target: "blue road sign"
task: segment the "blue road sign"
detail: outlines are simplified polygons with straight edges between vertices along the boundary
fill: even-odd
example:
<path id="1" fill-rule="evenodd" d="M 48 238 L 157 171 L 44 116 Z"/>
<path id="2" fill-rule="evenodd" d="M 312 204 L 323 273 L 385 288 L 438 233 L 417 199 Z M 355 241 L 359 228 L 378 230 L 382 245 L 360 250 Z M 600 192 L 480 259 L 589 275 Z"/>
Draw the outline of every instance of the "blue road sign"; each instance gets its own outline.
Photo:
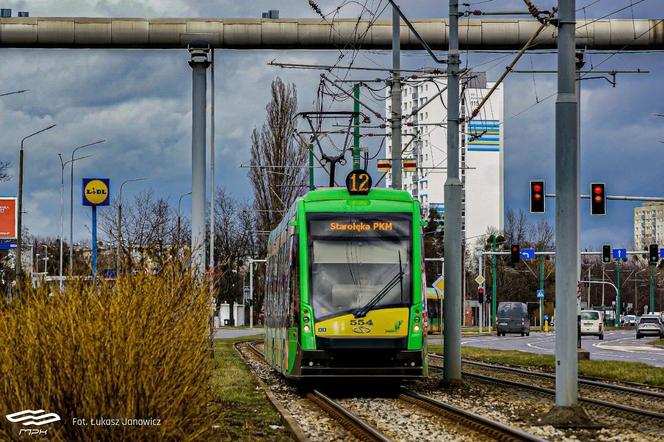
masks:
<path id="1" fill-rule="evenodd" d="M 659 256 L 660 258 L 664 259 L 664 248 L 660 248 L 659 251 Z"/>
<path id="2" fill-rule="evenodd" d="M 6 250 L 15 249 L 16 247 L 16 243 L 0 243 L 0 250 Z"/>
<path id="3" fill-rule="evenodd" d="M 627 250 L 625 249 L 613 249 L 612 255 L 614 259 L 618 259 L 627 258 Z"/>
<path id="4" fill-rule="evenodd" d="M 543 299 L 544 297 L 544 290 L 542 289 L 538 289 L 537 292 L 537 298 L 539 299 Z"/>
<path id="5" fill-rule="evenodd" d="M 531 261 L 535 259 L 535 249 L 530 248 L 532 249 L 521 249 L 520 252 L 521 258 L 525 260 L 531 260 Z"/>
<path id="6" fill-rule="evenodd" d="M 547 321 L 549 320 L 549 316 L 548 315 L 544 315 L 544 320 Z"/>

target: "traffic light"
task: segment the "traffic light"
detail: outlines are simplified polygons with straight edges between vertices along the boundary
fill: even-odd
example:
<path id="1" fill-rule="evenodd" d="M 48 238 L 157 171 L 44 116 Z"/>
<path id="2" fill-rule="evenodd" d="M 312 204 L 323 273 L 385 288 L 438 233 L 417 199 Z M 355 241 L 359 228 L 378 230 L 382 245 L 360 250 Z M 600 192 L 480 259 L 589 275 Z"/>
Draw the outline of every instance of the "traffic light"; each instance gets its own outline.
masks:
<path id="1" fill-rule="evenodd" d="M 591 183 L 591 215 L 606 215 L 606 206 L 605 183 Z"/>
<path id="2" fill-rule="evenodd" d="M 542 179 L 537 181 L 530 181 L 530 213 L 545 213 L 545 203 L 544 182 Z"/>
<path id="3" fill-rule="evenodd" d="M 483 303 L 484 301 L 484 289 L 483 287 L 479 287 L 478 290 L 478 299 L 479 303 Z"/>
<path id="4" fill-rule="evenodd" d="M 653 265 L 657 265 L 659 261 L 659 249 L 657 244 L 650 244 L 649 247 L 649 264 Z"/>
<path id="5" fill-rule="evenodd" d="M 520 260 L 520 246 L 517 244 L 513 244 L 511 247 L 511 263 L 514 264 L 519 262 Z"/>
<path id="6" fill-rule="evenodd" d="M 609 245 L 603 245 L 602 252 L 602 261 L 605 263 L 610 263 L 611 261 L 611 246 Z"/>

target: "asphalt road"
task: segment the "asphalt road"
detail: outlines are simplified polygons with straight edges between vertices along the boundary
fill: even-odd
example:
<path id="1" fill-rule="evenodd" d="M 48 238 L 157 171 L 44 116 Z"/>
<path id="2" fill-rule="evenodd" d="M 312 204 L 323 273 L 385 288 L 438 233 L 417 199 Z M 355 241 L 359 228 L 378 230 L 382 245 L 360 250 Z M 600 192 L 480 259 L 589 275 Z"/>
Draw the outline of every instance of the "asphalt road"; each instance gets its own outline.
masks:
<path id="1" fill-rule="evenodd" d="M 660 367 L 664 367 L 664 348 L 650 345 L 646 343 L 657 338 L 647 337 L 637 340 L 634 329 L 622 331 L 606 331 L 603 342 L 594 336 L 582 336 L 582 348 L 589 350 L 591 360 L 612 360 L 641 362 Z M 522 337 L 518 335 L 508 335 L 504 337 L 490 336 L 482 336 L 462 337 L 462 345 L 501 350 L 517 350 L 541 354 L 553 354 L 555 347 L 555 333 L 535 333 L 531 332 L 530 336 Z M 429 341 L 436 344 L 440 342 L 440 336 L 432 336 Z"/>

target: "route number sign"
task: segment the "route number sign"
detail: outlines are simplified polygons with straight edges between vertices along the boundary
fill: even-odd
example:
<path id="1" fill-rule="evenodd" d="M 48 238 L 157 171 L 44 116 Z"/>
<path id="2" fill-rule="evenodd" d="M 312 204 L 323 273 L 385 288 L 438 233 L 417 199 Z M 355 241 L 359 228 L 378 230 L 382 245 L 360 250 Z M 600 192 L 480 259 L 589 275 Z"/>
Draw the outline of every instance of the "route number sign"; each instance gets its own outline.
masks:
<path id="1" fill-rule="evenodd" d="M 370 175 L 367 171 L 360 169 L 349 172 L 346 178 L 346 186 L 349 194 L 354 195 L 367 195 L 370 190 L 372 186 L 372 180 Z"/>

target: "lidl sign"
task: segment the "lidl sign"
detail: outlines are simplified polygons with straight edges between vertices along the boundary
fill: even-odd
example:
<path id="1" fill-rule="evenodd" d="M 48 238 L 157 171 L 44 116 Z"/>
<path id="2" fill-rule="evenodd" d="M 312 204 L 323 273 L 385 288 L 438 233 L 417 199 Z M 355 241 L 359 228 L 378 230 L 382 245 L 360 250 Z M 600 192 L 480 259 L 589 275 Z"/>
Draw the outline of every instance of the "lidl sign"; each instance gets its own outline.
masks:
<path id="1" fill-rule="evenodd" d="M 85 206 L 108 206 L 110 202 L 110 180 L 106 178 L 84 178 L 82 181 L 82 204 Z"/>

